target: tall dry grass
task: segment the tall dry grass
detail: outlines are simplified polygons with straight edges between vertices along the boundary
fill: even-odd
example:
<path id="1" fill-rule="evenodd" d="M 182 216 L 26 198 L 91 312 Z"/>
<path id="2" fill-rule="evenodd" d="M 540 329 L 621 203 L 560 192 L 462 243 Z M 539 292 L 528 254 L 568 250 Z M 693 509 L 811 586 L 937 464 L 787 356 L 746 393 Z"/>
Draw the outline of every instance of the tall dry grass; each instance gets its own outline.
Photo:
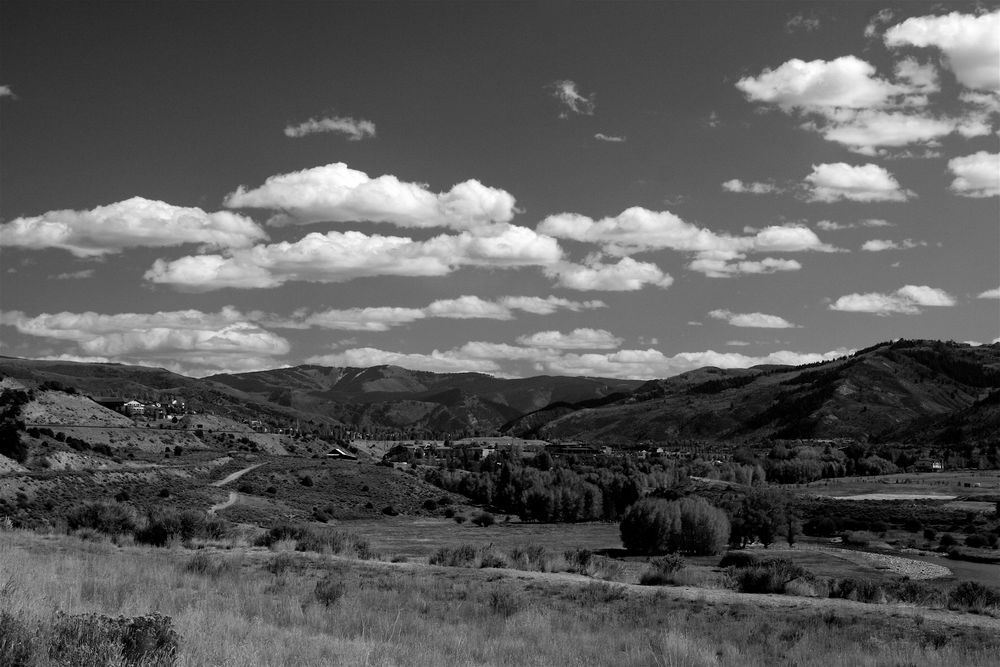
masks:
<path id="1" fill-rule="evenodd" d="M 762 610 L 749 606 L 678 602 L 646 590 L 642 594 L 608 583 L 554 583 L 536 577 L 526 583 L 494 571 L 368 562 L 321 555 L 248 548 L 235 552 L 155 549 L 12 531 L 0 533 L 0 609 L 29 618 L 46 618 L 56 611 L 134 616 L 156 612 L 171 617 L 180 639 L 178 665 L 441 665 L 761 665 L 994 665 L 1000 663 L 1000 639 L 980 632 L 945 634 L 912 621 L 870 615 L 853 617 L 807 611 Z M 273 568 L 278 558 L 291 562 Z"/>

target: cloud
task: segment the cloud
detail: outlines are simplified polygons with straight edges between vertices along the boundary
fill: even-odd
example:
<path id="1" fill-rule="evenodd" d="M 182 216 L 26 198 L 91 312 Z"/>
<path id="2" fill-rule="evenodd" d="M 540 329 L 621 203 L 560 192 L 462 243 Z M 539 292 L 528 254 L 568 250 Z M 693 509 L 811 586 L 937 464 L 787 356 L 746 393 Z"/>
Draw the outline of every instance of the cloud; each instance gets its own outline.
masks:
<path id="1" fill-rule="evenodd" d="M 657 350 L 621 350 L 605 353 L 582 353 L 564 352 L 551 348 L 540 348 L 474 341 L 449 350 L 435 350 L 429 354 L 393 352 L 370 347 L 349 349 L 339 353 L 310 357 L 305 362 L 324 365 L 361 367 L 384 364 L 400 365 L 407 368 L 437 372 L 474 372 L 497 373 L 504 367 L 502 363 L 511 360 L 534 362 L 533 371 L 539 373 L 575 376 L 590 376 L 635 379 L 647 379 L 668 377 L 706 366 L 726 368 L 744 368 L 764 364 L 796 365 L 830 360 L 850 354 L 851 350 L 841 349 L 824 353 L 802 353 L 784 350 L 761 356 L 751 356 L 730 352 L 702 351 L 667 356 Z"/>
<path id="2" fill-rule="evenodd" d="M 902 189 L 898 182 L 886 169 L 874 164 L 853 166 L 840 162 L 838 163 L 813 165 L 813 171 L 805 178 L 810 188 L 809 197 L 811 201 L 830 202 L 845 200 L 862 202 L 883 201 L 904 201 L 916 195 L 910 191 Z"/>
<path id="3" fill-rule="evenodd" d="M 890 240 L 884 240 L 874 239 L 865 242 L 861 247 L 861 250 L 871 252 L 880 252 L 888 250 L 910 249 L 926 245 L 926 242 L 918 242 L 908 239 L 898 242 Z"/>
<path id="4" fill-rule="evenodd" d="M 284 242 L 231 251 L 225 255 L 196 255 L 168 261 L 159 258 L 144 276 L 147 281 L 193 291 L 204 291 L 229 287 L 240 288 L 270 288 L 292 281 L 328 283 L 344 282 L 358 278 L 378 276 L 430 277 L 446 275 L 463 266 L 506 268 L 525 266 L 553 266 L 562 260 L 562 251 L 555 239 L 540 235 L 527 228 L 505 225 L 490 230 L 489 235 L 476 235 L 466 232 L 456 235 L 441 235 L 421 242 L 409 238 L 365 234 L 353 231 L 344 232 L 312 233 L 293 243 Z"/>
<path id="5" fill-rule="evenodd" d="M 708 277 L 719 278 L 727 278 L 745 274 L 770 274 L 785 271 L 796 271 L 801 269 L 802 265 L 796 260 L 783 259 L 767 257 L 759 261 L 752 261 L 744 260 L 734 261 L 725 259 L 708 257 L 702 257 L 692 261 L 687 267 L 691 270 L 702 273 Z"/>
<path id="6" fill-rule="evenodd" d="M 92 278 L 96 270 L 92 269 L 86 269 L 73 272 L 69 272 L 57 274 L 52 278 L 59 280 L 78 280 Z"/>
<path id="7" fill-rule="evenodd" d="M 1000 299 L 1000 287 L 992 289 L 985 290 L 977 296 L 977 298 L 986 299 Z"/>
<path id="8" fill-rule="evenodd" d="M 390 174 L 371 179 L 366 173 L 352 169 L 344 163 L 333 163 L 322 166 L 269 177 L 261 187 L 250 189 L 241 186 L 225 198 L 225 206 L 232 208 L 261 208 L 281 211 L 267 222 L 272 225 L 306 224 L 318 222 L 386 222 L 401 227 L 425 228 L 438 227 L 466 230 L 510 221 L 516 212 L 514 196 L 504 190 L 486 186 L 474 179 L 467 180 L 452 187 L 449 191 L 437 194 L 430 192 L 426 185 L 401 181 Z"/>
<path id="9" fill-rule="evenodd" d="M 777 329 L 788 328 L 798 328 L 798 325 L 792 323 L 778 316 L 758 312 L 748 313 L 735 313 L 731 311 L 722 309 L 713 310 L 708 313 L 709 317 L 725 321 L 731 325 L 736 327 L 757 328 L 773 328 Z"/>
<path id="10" fill-rule="evenodd" d="M 560 309 L 565 309 L 574 312 L 604 308 L 608 305 L 601 300 L 591 300 L 580 302 L 553 296 L 545 297 L 547 298 L 523 296 L 507 296 L 499 298 L 499 303 L 510 309 L 519 310 L 538 315 L 549 315 Z"/>
<path id="11" fill-rule="evenodd" d="M 730 340 L 725 343 L 728 346 L 743 347 L 748 346 L 752 343 L 746 341 L 736 340 Z"/>
<path id="12" fill-rule="evenodd" d="M 330 117 L 317 119 L 311 118 L 307 121 L 294 126 L 290 125 L 285 127 L 284 134 L 291 138 L 300 138 L 312 134 L 330 132 L 344 135 L 351 141 L 359 141 L 367 137 L 376 137 L 376 128 L 374 123 L 368 120 L 334 116 Z"/>
<path id="13" fill-rule="evenodd" d="M 826 231 L 837 231 L 862 227 L 869 228 L 879 228 L 896 226 L 892 223 L 882 219 L 868 219 L 850 223 L 840 223 L 832 221 L 823 220 L 816 223 L 817 228 Z"/>
<path id="14" fill-rule="evenodd" d="M 268 237 L 264 231 L 249 218 L 227 211 L 208 213 L 199 208 L 174 206 L 164 202 L 135 197 L 127 200 L 86 211 L 62 210 L 50 211 L 40 216 L 17 218 L 0 226 L 0 245 L 34 249 L 57 248 L 66 250 L 78 257 L 95 257 L 122 252 L 125 248 L 140 247 L 162 248 L 199 243 L 205 248 L 245 248 Z"/>
<path id="15" fill-rule="evenodd" d="M 275 366 L 274 357 L 285 355 L 291 350 L 288 341 L 250 321 L 248 316 L 231 307 L 226 307 L 216 313 L 206 313 L 198 310 L 166 311 L 139 313 L 100 314 L 92 311 L 77 313 L 68 312 L 44 313 L 31 317 L 20 311 L 4 312 L 2 318 L 3 324 L 14 327 L 22 334 L 51 340 L 73 342 L 82 356 L 150 365 L 163 365 L 187 372 L 218 372 L 224 368 L 254 369 Z"/>
<path id="16" fill-rule="evenodd" d="M 733 253 L 777 251 L 788 252 L 812 250 L 829 251 L 833 249 L 821 242 L 812 231 L 802 225 L 770 226 L 757 232 L 755 236 L 740 237 L 717 233 L 686 222 L 674 214 L 667 211 L 656 212 L 640 207 L 631 207 L 615 217 L 607 217 L 596 221 L 580 214 L 564 213 L 547 217 L 537 227 L 539 232 L 553 237 L 597 244 L 608 254 L 621 256 L 643 251 L 666 249 L 695 253 L 718 252 Z"/>
<path id="17" fill-rule="evenodd" d="M 365 308 L 335 309 L 312 313 L 304 317 L 281 321 L 276 321 L 271 325 L 281 328 L 293 328 L 314 327 L 335 330 L 379 332 L 388 330 L 393 327 L 414 322 L 427 317 L 427 313 L 422 309 L 391 307 L 367 307 Z"/>
<path id="18" fill-rule="evenodd" d="M 894 12 L 889 9 L 882 9 L 873 15 L 866 27 L 864 31 L 864 36 L 869 39 L 877 37 L 880 31 L 894 19 Z"/>
<path id="19" fill-rule="evenodd" d="M 724 191 L 735 193 L 764 194 L 771 194 L 781 191 L 774 184 L 759 182 L 746 183 L 738 179 L 731 179 L 721 184 Z"/>
<path id="20" fill-rule="evenodd" d="M 975 15 L 953 12 L 948 15 L 912 17 L 886 31 L 884 41 L 887 46 L 897 48 L 901 47 L 936 48 L 944 54 L 944 65 L 953 72 L 960 83 L 969 88 L 983 90 L 1000 90 L 1000 9 L 990 13 Z"/>
<path id="21" fill-rule="evenodd" d="M 949 160 L 948 168 L 956 178 L 951 183 L 950 188 L 953 192 L 961 196 L 979 198 L 1000 196 L 1000 154 L 992 154 L 985 151 L 980 151 L 974 154 Z"/>
<path id="22" fill-rule="evenodd" d="M 646 285 L 664 288 L 669 287 L 673 282 L 673 278 L 659 269 L 655 264 L 637 261 L 629 257 L 623 257 L 615 264 L 606 264 L 596 259 L 592 259 L 584 264 L 562 263 L 544 270 L 547 276 L 556 279 L 557 285 L 565 288 L 584 291 L 592 290 L 605 291 L 633 291 L 643 289 Z"/>
<path id="23" fill-rule="evenodd" d="M 813 32 L 819 29 L 821 24 L 820 19 L 813 14 L 807 15 L 803 13 L 798 13 L 789 18 L 785 24 L 785 31 L 789 33 L 800 32 Z"/>
<path id="24" fill-rule="evenodd" d="M 869 63 L 849 54 L 830 61 L 816 60 L 808 62 L 793 58 L 774 69 L 765 69 L 758 77 L 744 77 L 737 82 L 736 86 L 749 100 L 775 105 L 787 111 L 796 110 L 814 111 L 837 108 L 858 109 L 880 107 L 887 104 L 892 96 L 900 94 L 905 90 L 875 75 L 875 67 Z"/>
<path id="25" fill-rule="evenodd" d="M 0 85 L 0 99 L 7 97 L 13 99 L 17 99 L 17 97 L 12 90 L 11 86 L 7 85 Z"/>
<path id="26" fill-rule="evenodd" d="M 580 115 L 593 115 L 595 108 L 594 93 L 588 97 L 583 95 L 578 91 L 576 82 L 570 80 L 558 80 L 551 83 L 548 87 L 553 97 L 560 101 L 564 108 L 560 115 L 561 118 L 567 118 L 570 112 Z"/>
<path id="27" fill-rule="evenodd" d="M 891 293 L 855 293 L 839 297 L 829 308 L 838 311 L 871 313 L 884 316 L 895 313 L 914 314 L 921 312 L 921 307 L 947 307 L 954 306 L 956 302 L 952 296 L 943 290 L 927 286 L 907 285 Z"/>
<path id="28" fill-rule="evenodd" d="M 510 320 L 514 317 L 510 309 L 501 304 L 485 300 L 475 296 L 462 296 L 455 299 L 445 299 L 436 301 L 430 304 L 425 310 L 429 316 L 456 319 L 483 319 Z"/>
<path id="29" fill-rule="evenodd" d="M 566 334 L 556 331 L 544 331 L 518 337 L 517 342 L 522 345 L 537 348 L 568 349 L 614 349 L 620 346 L 624 340 L 603 329 L 579 328 Z"/>
<path id="30" fill-rule="evenodd" d="M 608 135 L 599 132 L 594 135 L 594 138 L 598 140 L 603 142 L 618 143 L 624 143 L 628 138 L 624 136 Z"/>

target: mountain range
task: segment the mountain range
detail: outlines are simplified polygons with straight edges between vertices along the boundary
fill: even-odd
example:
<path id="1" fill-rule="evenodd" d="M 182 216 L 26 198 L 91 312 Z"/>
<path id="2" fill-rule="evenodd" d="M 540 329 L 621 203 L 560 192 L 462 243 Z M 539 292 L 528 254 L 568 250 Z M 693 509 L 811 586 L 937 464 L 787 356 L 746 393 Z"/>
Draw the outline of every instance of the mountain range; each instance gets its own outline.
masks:
<path id="1" fill-rule="evenodd" d="M 255 417 L 309 423 L 320 427 L 341 428 L 375 437 L 455 437 L 501 433 L 523 437 L 610 443 L 817 438 L 948 444 L 997 441 L 1000 430 L 1000 344 L 977 346 L 941 341 L 901 340 L 881 343 L 836 360 L 803 366 L 762 366 L 745 369 L 703 368 L 670 378 L 645 381 L 582 377 L 543 376 L 509 380 L 476 373 L 433 373 L 390 366 L 335 368 L 311 365 L 193 379 L 161 369 L 120 365 L 0 358 L 0 373 L 23 380 L 60 382 L 92 395 L 131 395 L 159 400 L 168 395 L 182 396 L 203 409 L 239 419 Z"/>

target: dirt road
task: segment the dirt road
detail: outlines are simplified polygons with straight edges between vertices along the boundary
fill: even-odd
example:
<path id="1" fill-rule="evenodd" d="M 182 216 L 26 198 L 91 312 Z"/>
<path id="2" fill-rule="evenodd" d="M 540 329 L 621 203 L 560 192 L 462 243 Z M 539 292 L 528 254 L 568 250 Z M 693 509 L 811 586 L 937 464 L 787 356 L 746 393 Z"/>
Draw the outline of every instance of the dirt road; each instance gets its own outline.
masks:
<path id="1" fill-rule="evenodd" d="M 265 464 L 263 463 L 258 463 L 235 472 L 220 480 L 211 483 L 211 486 L 220 487 L 225 485 L 238 479 L 247 473 Z"/>

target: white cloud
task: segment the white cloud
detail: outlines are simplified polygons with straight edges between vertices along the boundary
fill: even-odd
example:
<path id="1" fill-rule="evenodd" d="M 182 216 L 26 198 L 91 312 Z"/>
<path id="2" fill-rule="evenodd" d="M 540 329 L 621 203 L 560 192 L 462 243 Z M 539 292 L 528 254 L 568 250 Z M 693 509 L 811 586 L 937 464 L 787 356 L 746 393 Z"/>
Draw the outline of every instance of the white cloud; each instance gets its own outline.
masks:
<path id="1" fill-rule="evenodd" d="M 283 322 L 275 322 L 272 326 L 286 326 L 290 328 L 313 327 L 336 330 L 379 332 L 388 330 L 393 327 L 413 322 L 427 317 L 427 313 L 422 309 L 395 307 L 364 307 L 366 308 L 332 309 L 313 313 L 301 318 L 296 318 Z"/>
<path id="2" fill-rule="evenodd" d="M 907 285 L 891 293 L 854 293 L 840 297 L 828 308 L 839 311 L 872 313 L 879 315 L 887 315 L 895 313 L 914 314 L 921 312 L 921 307 L 943 307 L 954 306 L 956 302 L 952 296 L 943 290 L 927 286 Z"/>
<path id="3" fill-rule="evenodd" d="M 758 312 L 748 313 L 735 313 L 731 311 L 723 309 L 718 309 L 708 312 L 709 317 L 722 320 L 728 322 L 731 326 L 751 328 L 797 328 L 798 326 L 778 316 Z"/>
<path id="4" fill-rule="evenodd" d="M 820 354 L 779 351 L 761 356 L 751 356 L 730 352 L 703 351 L 667 356 L 657 350 L 622 350 L 605 353 L 563 353 L 551 348 L 536 348 L 484 342 L 470 342 L 458 348 L 443 351 L 435 350 L 429 354 L 401 353 L 372 348 L 356 348 L 333 354 L 310 357 L 306 362 L 324 365 L 361 367 L 384 364 L 393 364 L 413 369 L 437 372 L 474 372 L 497 373 L 503 368 L 501 363 L 510 360 L 533 361 L 535 372 L 562 375 L 647 379 L 668 377 L 706 366 L 726 368 L 744 368 L 764 364 L 796 365 L 830 360 L 849 354 L 851 350 L 841 349 Z"/>
<path id="5" fill-rule="evenodd" d="M 590 290 L 611 291 L 630 291 L 639 290 L 648 285 L 663 288 L 669 287 L 673 282 L 673 278 L 659 269 L 655 264 L 637 261 L 629 257 L 623 257 L 615 264 L 606 264 L 596 259 L 583 264 L 564 263 L 545 269 L 546 275 L 557 280 L 557 286 L 584 291 Z"/>
<path id="6" fill-rule="evenodd" d="M 727 278 L 745 274 L 770 274 L 782 271 L 796 271 L 802 268 L 801 264 L 795 260 L 784 259 L 767 257 L 759 261 L 737 260 L 705 256 L 696 259 L 689 263 L 688 268 L 714 278 Z"/>
<path id="7" fill-rule="evenodd" d="M 736 340 L 730 340 L 725 342 L 727 346 L 743 347 L 748 346 L 752 343 L 746 341 Z"/>
<path id="8" fill-rule="evenodd" d="M 764 194 L 776 193 L 781 191 L 773 184 L 760 182 L 754 182 L 746 183 L 738 179 L 731 179 L 721 184 L 724 191 L 735 193 Z"/>
<path id="9" fill-rule="evenodd" d="M 504 190 L 490 187 L 471 179 L 453 186 L 449 191 L 437 194 L 430 192 L 426 185 L 401 181 L 396 176 L 384 175 L 374 178 L 343 163 L 333 163 L 322 166 L 269 177 L 262 186 L 249 190 L 241 186 L 225 198 L 225 206 L 232 208 L 261 208 L 281 211 L 267 222 L 272 225 L 305 224 L 323 221 L 336 222 L 366 221 L 391 223 L 398 226 L 419 228 L 442 227 L 464 230 L 510 221 L 516 212 L 514 196 Z"/>
<path id="10" fill-rule="evenodd" d="M 874 164 L 852 166 L 841 162 L 837 163 L 813 165 L 813 171 L 805 179 L 811 188 L 809 195 L 811 201 L 830 202 L 845 200 L 864 202 L 881 201 L 904 201 L 916 195 L 910 191 L 903 190 L 898 182 L 886 169 Z"/>
<path id="11" fill-rule="evenodd" d="M 553 296 L 545 297 L 547 298 L 522 296 L 508 296 L 500 298 L 498 302 L 510 309 L 519 310 L 538 315 L 549 315 L 560 309 L 565 309 L 574 312 L 604 308 L 608 305 L 601 300 L 591 300 L 580 302 Z"/>
<path id="12" fill-rule="evenodd" d="M 808 62 L 797 59 L 789 60 L 773 70 L 765 69 L 758 77 L 746 77 L 739 80 L 735 86 L 744 93 L 749 100 L 772 104 L 789 111 L 796 109 L 810 111 L 838 108 L 860 109 L 881 107 L 887 104 L 892 96 L 902 93 L 903 89 L 875 75 L 875 67 L 869 63 L 849 54 L 831 61 L 816 60 Z"/>
<path id="13" fill-rule="evenodd" d="M 330 132 L 345 135 L 350 141 L 358 141 L 368 137 L 376 137 L 376 128 L 374 123 L 368 120 L 334 116 L 316 119 L 312 118 L 300 124 L 286 126 L 283 133 L 290 138 L 300 138 L 310 134 Z"/>
<path id="14" fill-rule="evenodd" d="M 837 231 L 862 227 L 873 228 L 879 228 L 896 226 L 892 223 L 882 219 L 868 219 L 850 223 L 840 223 L 832 221 L 823 220 L 816 223 L 817 228 L 826 231 Z"/>
<path id="15" fill-rule="evenodd" d="M 162 248 L 189 244 L 200 244 L 206 248 L 244 248 L 268 237 L 251 219 L 228 211 L 208 213 L 199 208 L 174 206 L 164 202 L 135 197 L 127 200 L 85 211 L 63 210 L 50 211 L 40 216 L 17 218 L 0 226 L 0 245 L 34 249 L 61 248 L 79 257 L 95 257 L 122 252 L 125 248 L 140 247 Z"/>
<path id="16" fill-rule="evenodd" d="M 875 13 L 869 21 L 864 31 L 864 36 L 869 39 L 877 37 L 882 28 L 890 23 L 894 16 L 894 11 L 887 9 L 882 9 Z"/>
<path id="17" fill-rule="evenodd" d="M 522 345 L 537 348 L 568 349 L 614 349 L 620 346 L 624 340 L 603 329 L 579 328 L 565 334 L 555 330 L 544 331 L 518 337 L 517 342 Z"/>
<path id="18" fill-rule="evenodd" d="M 982 136 L 990 133 L 989 125 L 980 123 L 972 126 L 966 118 L 940 118 L 906 112 L 894 112 L 878 110 L 845 110 L 831 113 L 823 122 L 806 123 L 803 127 L 819 133 L 828 141 L 839 143 L 855 153 L 872 156 L 894 156 L 885 147 L 897 149 L 913 144 L 937 145 L 940 139 L 953 133 L 960 132 L 967 136 Z"/>
<path id="19" fill-rule="evenodd" d="M 865 242 L 861 247 L 861 250 L 871 252 L 880 252 L 889 250 L 910 249 L 926 245 L 924 242 L 918 242 L 908 239 L 898 242 L 891 240 L 885 240 L 873 239 Z"/>
<path id="20" fill-rule="evenodd" d="M 45 313 L 30 317 L 20 311 L 4 312 L 2 321 L 25 335 L 74 343 L 82 354 L 77 356 L 169 367 L 184 372 L 218 373 L 225 369 L 256 369 L 275 366 L 274 357 L 285 355 L 291 350 L 288 341 L 250 321 L 250 317 L 231 307 L 226 307 L 215 314 L 195 310 L 108 314 L 92 312 L 74 313 L 69 312 Z"/>
<path id="21" fill-rule="evenodd" d="M 501 304 L 485 300 L 478 297 L 466 295 L 455 299 L 445 299 L 436 301 L 430 304 L 425 310 L 428 315 L 433 317 L 457 319 L 485 319 L 508 320 L 513 319 L 513 314 L 509 308 Z"/>
<path id="22" fill-rule="evenodd" d="M 958 195 L 978 198 L 1000 196 L 1000 154 L 980 151 L 974 154 L 949 160 L 948 169 L 956 176 L 949 188 Z"/>
<path id="23" fill-rule="evenodd" d="M 577 84 L 571 80 L 558 80 L 551 83 L 548 87 L 553 97 L 560 101 L 564 108 L 560 115 L 561 118 L 566 118 L 571 113 L 585 115 L 593 115 L 595 107 L 594 99 L 596 95 L 584 96 L 578 91 Z"/>
<path id="24" fill-rule="evenodd" d="M 627 137 L 620 135 L 609 135 L 599 132 L 594 135 L 594 138 L 598 140 L 603 142 L 616 143 L 622 143 L 626 141 Z"/>
<path id="25" fill-rule="evenodd" d="M 554 239 L 540 235 L 527 228 L 503 225 L 489 230 L 489 235 L 479 236 L 466 232 L 456 235 L 441 235 L 421 242 L 410 238 L 369 235 L 352 231 L 344 232 L 312 233 L 293 243 L 285 242 L 232 251 L 225 255 L 207 255 L 189 256 L 170 261 L 158 259 L 144 277 L 153 283 L 168 284 L 187 290 L 202 291 L 229 287 L 242 288 L 269 288 L 293 281 L 332 283 L 373 276 L 399 276 L 422 277 L 447 275 L 462 265 L 502 268 L 525 266 L 553 266 L 562 260 L 562 250 Z"/>
<path id="26" fill-rule="evenodd" d="M 914 17 L 890 28 L 885 34 L 884 41 L 887 46 L 898 47 L 908 46 L 939 49 L 944 55 L 945 66 L 952 70 L 960 83 L 969 88 L 984 90 L 1000 90 L 1000 9 L 990 13 L 975 15 L 953 12 L 947 15 Z"/>
<path id="27" fill-rule="evenodd" d="M 9 97 L 15 99 L 17 98 L 12 89 L 10 85 L 0 85 L 0 98 Z"/>
<path id="28" fill-rule="evenodd" d="M 988 299 L 1000 299 L 1000 287 L 991 289 L 984 291 L 977 296 L 977 298 Z"/>
<path id="29" fill-rule="evenodd" d="M 59 280 L 77 280 L 92 278 L 96 270 L 92 269 L 86 269 L 77 271 L 57 274 L 52 278 Z"/>

